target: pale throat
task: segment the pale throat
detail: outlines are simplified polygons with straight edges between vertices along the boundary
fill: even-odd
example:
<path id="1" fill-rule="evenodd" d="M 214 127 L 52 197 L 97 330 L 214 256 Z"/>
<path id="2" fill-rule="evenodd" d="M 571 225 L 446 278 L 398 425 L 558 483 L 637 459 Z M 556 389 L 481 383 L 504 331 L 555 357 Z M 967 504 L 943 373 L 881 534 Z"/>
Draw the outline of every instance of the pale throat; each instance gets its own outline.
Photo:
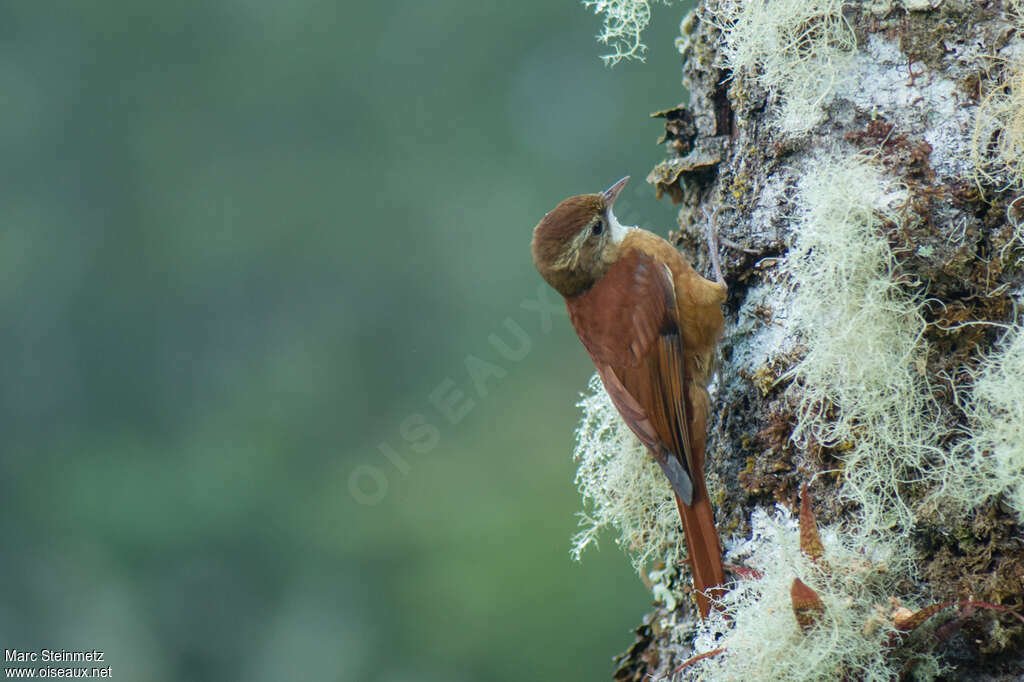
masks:
<path id="1" fill-rule="evenodd" d="M 625 226 L 621 224 L 610 208 L 606 212 L 610 234 L 609 235 L 610 241 L 614 244 L 620 244 L 630 231 L 637 229 L 635 226 Z"/>

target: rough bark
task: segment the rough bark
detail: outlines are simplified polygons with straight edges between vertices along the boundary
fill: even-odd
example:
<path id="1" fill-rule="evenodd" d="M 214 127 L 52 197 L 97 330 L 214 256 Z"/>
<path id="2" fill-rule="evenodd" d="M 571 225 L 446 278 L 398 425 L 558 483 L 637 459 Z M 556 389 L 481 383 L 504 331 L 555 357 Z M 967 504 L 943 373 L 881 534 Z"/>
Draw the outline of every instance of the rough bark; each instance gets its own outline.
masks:
<path id="1" fill-rule="evenodd" d="M 710 480 L 717 481 L 716 517 L 723 538 L 748 534 L 751 509 L 782 504 L 796 511 L 800 486 L 807 482 L 819 523 L 843 523 L 858 511 L 840 492 L 844 452 L 838 448 L 791 440 L 800 388 L 785 376 L 802 355 L 800 339 L 779 331 L 791 283 L 779 266 L 793 241 L 795 189 L 811 158 L 824 153 L 869 154 L 885 173 L 908 190 L 899 221 L 882 223 L 896 258 L 900 286 L 926 299 L 926 374 L 942 409 L 944 442 L 952 447 L 967 424 L 957 399 L 958 382 L 1000 338 L 1003 328 L 981 324 L 950 328 L 962 322 L 1010 322 L 1024 282 L 1021 266 L 1006 254 L 1020 254 L 1012 223 L 1020 188 L 1004 177 L 979 175 L 972 145 L 976 115 L 987 94 L 1004 86 L 1007 69 L 1024 57 L 1022 24 L 1002 2 L 847 2 L 842 12 L 857 41 L 847 81 L 835 84 L 820 121 L 804 134 L 782 133 L 773 119 L 781 95 L 761 86 L 754 73 L 727 71 L 716 0 L 707 0 L 684 22 L 683 75 L 690 102 L 655 114 L 665 118 L 667 159 L 653 170 L 647 180 L 679 206 L 679 230 L 672 236 L 702 272 L 710 271 L 703 235 L 707 220 L 713 220 L 723 241 L 743 248 L 723 248 L 723 263 L 730 288 L 725 336 L 709 428 L 707 467 Z M 919 582 L 937 601 L 974 600 L 1021 609 L 1024 605 L 1024 536 L 1019 517 L 998 498 L 954 519 L 919 506 L 911 535 Z M 1015 679 L 1024 673 L 1024 624 L 1003 612 L 979 608 L 933 644 L 943 661 L 956 669 L 943 679 Z M 663 603 L 636 629 L 637 641 L 620 659 L 616 680 L 682 679 L 672 672 L 690 655 L 664 627 L 668 614 Z M 922 499 L 930 491 L 908 484 L 902 489 L 910 499 Z"/>

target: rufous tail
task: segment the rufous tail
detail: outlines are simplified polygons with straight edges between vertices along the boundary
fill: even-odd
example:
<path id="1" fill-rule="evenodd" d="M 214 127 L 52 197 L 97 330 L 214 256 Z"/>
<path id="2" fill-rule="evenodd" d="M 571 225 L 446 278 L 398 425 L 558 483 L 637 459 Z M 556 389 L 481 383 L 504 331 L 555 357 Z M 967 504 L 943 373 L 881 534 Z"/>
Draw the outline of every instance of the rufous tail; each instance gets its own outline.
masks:
<path id="1" fill-rule="evenodd" d="M 677 505 L 683 525 L 693 580 L 693 585 L 699 612 L 702 618 L 706 618 L 710 611 L 711 600 L 720 598 L 724 592 L 723 586 L 725 581 L 721 548 L 714 520 L 714 516 L 706 490 L 702 480 L 696 482 L 692 506 L 688 506 L 676 496 Z"/>

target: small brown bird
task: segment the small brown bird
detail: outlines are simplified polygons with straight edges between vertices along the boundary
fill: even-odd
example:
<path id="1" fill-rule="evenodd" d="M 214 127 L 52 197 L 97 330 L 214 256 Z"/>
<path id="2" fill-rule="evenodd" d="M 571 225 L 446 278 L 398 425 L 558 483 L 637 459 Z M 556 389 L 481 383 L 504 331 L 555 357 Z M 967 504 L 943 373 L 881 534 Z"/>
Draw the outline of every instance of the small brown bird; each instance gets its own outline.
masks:
<path id="1" fill-rule="evenodd" d="M 535 226 L 531 248 L 534 262 L 542 277 L 565 298 L 572 325 L 593 361 L 611 399 L 627 425 L 654 456 L 674 489 L 687 543 L 699 611 L 706 618 L 710 607 L 709 597 L 719 597 L 724 579 L 720 545 L 705 484 L 703 467 L 709 395 L 706 388 L 714 371 L 714 350 L 724 323 L 721 307 L 727 292 L 717 258 L 716 247 L 712 244 L 712 258 L 718 282 L 703 279 L 670 243 L 649 231 L 621 225 L 611 209 L 616 198 L 629 179 L 628 175 L 600 194 L 579 195 L 564 200 Z"/>

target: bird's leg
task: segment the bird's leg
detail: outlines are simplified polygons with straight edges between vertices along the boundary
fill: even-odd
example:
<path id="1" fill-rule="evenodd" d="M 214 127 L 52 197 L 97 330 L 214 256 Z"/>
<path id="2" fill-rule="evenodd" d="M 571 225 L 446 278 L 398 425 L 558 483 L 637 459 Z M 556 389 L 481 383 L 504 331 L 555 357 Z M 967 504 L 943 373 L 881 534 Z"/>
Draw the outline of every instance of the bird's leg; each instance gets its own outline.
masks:
<path id="1" fill-rule="evenodd" d="M 718 248 L 718 244 L 717 223 L 716 219 L 719 207 L 716 207 L 709 217 L 706 207 L 704 210 L 704 218 L 705 216 L 709 252 L 713 270 L 717 282 L 725 287 L 726 283 L 722 272 Z"/>
<path id="2" fill-rule="evenodd" d="M 708 246 L 713 269 L 717 282 L 724 285 L 726 284 L 722 273 L 719 252 L 719 245 L 749 254 L 758 255 L 763 252 L 754 249 L 750 249 L 728 239 L 719 237 L 716 218 L 718 212 L 723 206 L 717 206 L 709 216 L 706 206 L 702 208 L 705 219 L 705 228 L 707 232 Z M 726 204 L 725 208 L 736 208 Z"/>

